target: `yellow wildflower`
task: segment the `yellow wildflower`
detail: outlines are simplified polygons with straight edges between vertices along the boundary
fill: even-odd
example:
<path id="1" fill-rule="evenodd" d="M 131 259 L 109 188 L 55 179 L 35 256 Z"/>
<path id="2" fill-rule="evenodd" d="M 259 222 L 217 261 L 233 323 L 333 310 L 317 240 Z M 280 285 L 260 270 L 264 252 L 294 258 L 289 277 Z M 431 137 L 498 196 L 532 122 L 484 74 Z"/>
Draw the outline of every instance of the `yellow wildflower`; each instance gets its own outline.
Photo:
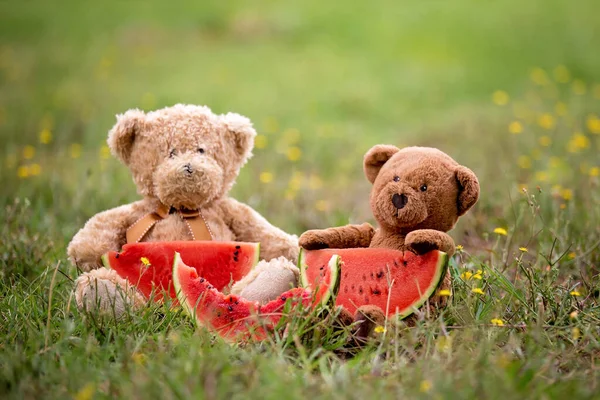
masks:
<path id="1" fill-rule="evenodd" d="M 131 357 L 135 364 L 140 365 L 144 365 L 147 360 L 147 356 L 144 354 L 136 352 L 134 352 Z"/>
<path id="2" fill-rule="evenodd" d="M 273 174 L 270 172 L 265 171 L 260 174 L 259 178 L 261 182 L 267 184 L 273 181 Z"/>
<path id="3" fill-rule="evenodd" d="M 530 76 L 531 80 L 536 84 L 542 86 L 548 84 L 548 77 L 546 73 L 543 69 L 539 68 L 535 68 L 531 70 Z"/>
<path id="4" fill-rule="evenodd" d="M 572 84 L 572 90 L 575 94 L 580 95 L 581 95 L 585 94 L 587 89 L 586 86 L 585 82 L 584 82 L 581 80 L 574 80 Z"/>
<path id="5" fill-rule="evenodd" d="M 569 293 L 571 296 L 576 297 L 581 296 L 581 293 L 579 291 L 575 290 L 573 291 L 572 291 Z"/>
<path id="6" fill-rule="evenodd" d="M 99 153 L 101 159 L 106 159 L 110 158 L 110 154 L 111 155 L 109 147 L 106 145 L 104 145 L 100 148 Z"/>
<path id="7" fill-rule="evenodd" d="M 563 165 L 563 161 L 558 157 L 554 156 L 552 157 L 550 157 L 549 162 L 551 167 L 554 168 L 559 168 Z"/>
<path id="8" fill-rule="evenodd" d="M 479 271 L 478 273 L 472 275 L 472 278 L 475 279 L 482 280 L 482 275 Z"/>
<path id="9" fill-rule="evenodd" d="M 518 164 L 520 168 L 525 169 L 530 169 L 532 165 L 531 158 L 525 155 L 523 155 L 518 158 Z"/>
<path id="10" fill-rule="evenodd" d="M 560 205 L 560 209 L 562 210 L 566 209 L 566 205 L 567 204 L 563 203 L 561 204 Z"/>
<path id="11" fill-rule="evenodd" d="M 483 295 L 485 294 L 481 288 L 473 288 L 471 291 L 472 293 L 477 294 Z"/>
<path id="12" fill-rule="evenodd" d="M 450 336 L 440 336 L 436 342 L 436 347 L 438 351 L 443 352 L 449 352 L 452 348 L 452 337 Z"/>
<path id="13" fill-rule="evenodd" d="M 301 172 L 295 172 L 294 175 L 290 179 L 288 185 L 291 190 L 295 190 L 295 191 L 299 190 L 302 186 L 302 183 L 304 179 L 304 174 Z"/>
<path id="14" fill-rule="evenodd" d="M 566 104 L 562 102 L 558 102 L 555 106 L 555 112 L 558 116 L 562 116 L 566 115 L 568 110 Z"/>
<path id="15" fill-rule="evenodd" d="M 501 227 L 496 227 L 493 232 L 499 235 L 507 236 L 507 232 L 508 233 L 506 229 Z"/>
<path id="16" fill-rule="evenodd" d="M 572 199 L 573 195 L 573 191 L 570 189 L 563 189 L 561 192 L 561 196 L 562 196 L 564 200 L 568 201 Z"/>
<path id="17" fill-rule="evenodd" d="M 41 168 L 40 164 L 35 163 L 29 165 L 29 174 L 32 176 L 36 176 L 40 174 L 41 172 Z"/>
<path id="18" fill-rule="evenodd" d="M 576 253 L 574 252 L 570 252 L 567 256 L 569 260 L 571 260 L 575 258 L 576 257 Z"/>
<path id="19" fill-rule="evenodd" d="M 492 325 L 501 327 L 504 326 L 504 322 L 503 320 L 498 318 L 493 318 L 495 319 L 491 319 L 491 321 Z"/>
<path id="20" fill-rule="evenodd" d="M 21 165 L 23 166 L 19 166 L 17 170 L 17 176 L 22 179 L 29 177 L 29 167 L 25 165 Z"/>
<path id="21" fill-rule="evenodd" d="M 432 387 L 432 385 L 431 381 L 427 380 L 422 380 L 424 381 L 421 381 L 419 390 L 423 393 L 426 393 L 430 391 Z"/>
<path id="22" fill-rule="evenodd" d="M 535 177 L 536 181 L 543 182 L 544 182 L 548 181 L 549 177 L 547 172 L 545 171 L 539 171 L 535 173 Z"/>
<path id="23" fill-rule="evenodd" d="M 594 167 L 590 168 L 589 172 L 588 172 L 590 176 L 595 177 L 600 176 L 600 167 Z"/>
<path id="24" fill-rule="evenodd" d="M 33 146 L 29 145 L 28 145 L 23 148 L 23 150 L 22 155 L 24 159 L 31 159 L 35 156 L 36 150 Z"/>
<path id="25" fill-rule="evenodd" d="M 459 244 L 460 245 L 456 245 L 456 251 L 460 252 L 463 251 L 464 247 L 463 246 Z"/>
<path id="26" fill-rule="evenodd" d="M 291 145 L 297 143 L 300 139 L 300 133 L 298 129 L 293 128 L 289 128 L 284 131 L 283 134 L 284 139 L 287 143 Z"/>
<path id="27" fill-rule="evenodd" d="M 554 128 L 555 124 L 555 119 L 552 115 L 548 113 L 543 113 L 545 114 L 541 114 L 538 118 L 538 125 L 543 128 L 547 130 L 550 130 Z"/>
<path id="28" fill-rule="evenodd" d="M 95 385 L 93 382 L 89 382 L 80 389 L 74 396 L 74 400 L 88 400 L 92 399 L 95 391 Z"/>
<path id="29" fill-rule="evenodd" d="M 51 142 L 52 138 L 52 134 L 50 130 L 46 128 L 44 128 L 40 133 L 39 135 L 39 139 L 40 143 L 44 144 L 48 144 Z"/>
<path id="30" fill-rule="evenodd" d="M 375 333 L 385 333 L 387 331 L 385 327 L 380 325 L 379 325 L 375 327 L 374 330 Z"/>
<path id="31" fill-rule="evenodd" d="M 260 134 L 255 137 L 255 147 L 258 149 L 263 149 L 267 146 L 268 142 L 267 136 Z"/>
<path id="32" fill-rule="evenodd" d="M 572 311 L 569 315 L 569 317 L 572 321 L 573 320 L 577 319 L 578 315 L 578 311 L 576 310 Z"/>
<path id="33" fill-rule="evenodd" d="M 565 83 L 569 82 L 570 78 L 570 73 L 568 69 L 563 65 L 560 65 L 555 68 L 553 72 L 554 78 L 557 82 L 561 83 Z"/>
<path id="34" fill-rule="evenodd" d="M 285 192 L 284 195 L 285 199 L 288 200 L 294 200 L 297 194 L 297 193 L 295 190 L 291 189 L 288 188 Z"/>
<path id="35" fill-rule="evenodd" d="M 327 211 L 329 208 L 329 202 L 325 200 L 318 200 L 315 204 L 315 209 L 322 212 Z"/>
<path id="36" fill-rule="evenodd" d="M 600 134 L 600 118 L 599 118 L 592 114 L 588 115 L 588 116 L 586 120 L 586 124 L 589 131 L 594 134 Z"/>
<path id="37" fill-rule="evenodd" d="M 148 258 L 144 257 L 141 257 L 140 260 L 144 266 L 150 266 L 151 264 Z"/>
<path id="38" fill-rule="evenodd" d="M 492 95 L 492 99 L 493 103 L 497 105 L 502 106 L 506 105 L 509 101 L 509 97 L 508 93 L 502 90 L 496 90 Z"/>
<path id="39" fill-rule="evenodd" d="M 569 151 L 573 153 L 578 151 L 580 149 L 584 149 L 589 147 L 590 146 L 590 142 L 589 138 L 580 132 L 576 132 L 573 136 L 569 142 L 568 147 Z"/>
<path id="40" fill-rule="evenodd" d="M 321 188 L 323 186 L 323 182 L 321 178 L 317 175 L 315 174 L 311 174 L 309 180 L 308 184 L 310 189 L 312 190 L 316 190 Z"/>
<path id="41" fill-rule="evenodd" d="M 572 336 L 574 340 L 576 340 L 580 339 L 581 335 L 580 329 L 577 327 L 573 327 L 572 330 Z"/>
<path id="42" fill-rule="evenodd" d="M 523 129 L 523 128 L 522 124 L 518 121 L 514 121 L 510 123 L 508 129 L 510 133 L 514 134 L 518 134 L 522 133 Z"/>
<path id="43" fill-rule="evenodd" d="M 527 247 L 519 247 L 519 250 L 524 253 L 528 252 L 528 251 Z"/>
<path id="44" fill-rule="evenodd" d="M 443 290 L 439 290 L 438 294 L 439 296 L 448 297 L 452 295 L 452 292 L 450 290 L 446 289 L 441 289 Z"/>
<path id="45" fill-rule="evenodd" d="M 546 135 L 542 136 L 538 139 L 538 143 L 543 147 L 547 147 L 551 145 L 552 143 L 552 139 L 548 136 L 544 136 Z"/>
<path id="46" fill-rule="evenodd" d="M 279 131 L 279 124 L 277 120 L 273 117 L 267 117 L 263 123 L 264 127 L 264 131 L 267 133 L 274 133 L 278 131 Z"/>
<path id="47" fill-rule="evenodd" d="M 476 274 L 481 274 L 479 275 L 483 274 L 483 271 L 480 269 L 478 269 L 476 272 Z"/>
<path id="48" fill-rule="evenodd" d="M 466 272 L 461 273 L 460 277 L 464 280 L 469 280 L 473 275 L 473 273 L 469 271 L 464 271 Z"/>
<path id="49" fill-rule="evenodd" d="M 75 143 L 70 145 L 70 154 L 71 158 L 77 159 L 78 158 L 82 155 L 81 154 L 82 149 L 80 144 Z"/>
<path id="50" fill-rule="evenodd" d="M 293 147 L 288 148 L 286 152 L 287 159 L 293 162 L 297 161 L 301 158 L 302 152 L 300 148 L 295 146 L 291 146 Z"/>

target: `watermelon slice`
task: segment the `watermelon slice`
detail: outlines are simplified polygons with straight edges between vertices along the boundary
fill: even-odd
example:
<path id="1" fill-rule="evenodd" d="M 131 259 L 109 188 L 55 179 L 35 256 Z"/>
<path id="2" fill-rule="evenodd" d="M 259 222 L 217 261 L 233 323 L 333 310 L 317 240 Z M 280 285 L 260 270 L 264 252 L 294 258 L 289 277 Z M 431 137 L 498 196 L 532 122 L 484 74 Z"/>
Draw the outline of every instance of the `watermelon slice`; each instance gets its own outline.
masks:
<path id="1" fill-rule="evenodd" d="M 258 243 L 205 241 L 173 241 L 171 242 L 146 242 L 124 245 L 121 252 L 109 252 L 102 256 L 102 261 L 105 267 L 113 269 L 121 276 L 136 286 L 143 295 L 156 301 L 162 300 L 165 291 L 172 299 L 176 299 L 176 293 L 172 283 L 172 268 L 175 252 L 179 252 L 188 265 L 193 265 L 198 274 L 209 280 L 220 291 L 232 282 L 238 281 L 248 273 L 256 264 L 259 258 L 260 247 Z"/>
<path id="2" fill-rule="evenodd" d="M 443 279 L 448 265 L 448 257 L 446 253 L 438 251 L 432 251 L 422 255 L 394 250 L 377 248 L 355 248 L 351 249 L 335 249 L 309 250 L 301 249 L 299 264 L 301 271 L 301 284 L 308 288 L 318 282 L 322 286 L 327 284 L 327 279 L 323 280 L 323 268 L 334 255 L 340 256 L 342 262 L 339 293 L 336 298 L 336 305 L 342 306 L 353 314 L 361 305 L 377 305 L 389 316 L 394 314 L 401 318 L 407 317 L 427 301 Z"/>
<path id="3" fill-rule="evenodd" d="M 258 302 L 247 300 L 235 295 L 226 295 L 221 292 L 206 279 L 200 276 L 195 268 L 186 265 L 179 253 L 176 252 L 173 263 L 173 281 L 179 302 L 190 316 L 196 319 L 199 325 L 215 331 L 224 338 L 230 340 L 244 340 L 250 338 L 260 340 L 266 338 L 268 333 L 274 330 L 282 317 L 285 305 L 290 302 L 292 306 L 302 303 L 304 307 L 310 308 L 320 304 L 331 302 L 335 294 L 333 290 L 339 286 L 335 280 L 339 275 L 339 257 L 334 257 L 328 265 L 331 272 L 327 276 L 334 280 L 323 281 L 323 286 L 330 288 L 320 294 L 318 298 L 309 290 L 302 288 L 295 288 L 283 293 L 279 298 L 261 306 Z"/>

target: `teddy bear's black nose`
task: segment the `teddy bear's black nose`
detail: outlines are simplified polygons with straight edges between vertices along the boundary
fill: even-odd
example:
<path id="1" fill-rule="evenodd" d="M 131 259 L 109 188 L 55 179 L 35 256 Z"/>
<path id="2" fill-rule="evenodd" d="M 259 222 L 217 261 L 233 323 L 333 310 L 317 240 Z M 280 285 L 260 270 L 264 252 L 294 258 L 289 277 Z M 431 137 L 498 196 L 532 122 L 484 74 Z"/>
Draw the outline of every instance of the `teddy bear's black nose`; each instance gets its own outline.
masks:
<path id="1" fill-rule="evenodd" d="M 404 208 L 408 201 L 407 195 L 403 194 L 394 194 L 392 197 L 392 202 L 394 206 L 398 209 L 400 209 Z"/>
<path id="2" fill-rule="evenodd" d="M 193 170 L 190 164 L 188 163 L 184 165 L 183 168 L 184 171 L 189 174 L 193 173 Z"/>

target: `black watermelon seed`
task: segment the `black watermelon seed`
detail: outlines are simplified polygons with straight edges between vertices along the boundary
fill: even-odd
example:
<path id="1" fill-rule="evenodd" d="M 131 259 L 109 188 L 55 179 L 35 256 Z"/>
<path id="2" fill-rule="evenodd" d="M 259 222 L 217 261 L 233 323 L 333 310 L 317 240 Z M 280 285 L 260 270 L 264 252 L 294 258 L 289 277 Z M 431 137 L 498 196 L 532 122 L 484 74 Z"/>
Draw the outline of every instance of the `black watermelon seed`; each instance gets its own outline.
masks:
<path id="1" fill-rule="evenodd" d="M 381 295 L 381 291 L 378 289 L 372 289 L 371 292 L 374 295 Z"/>
<path id="2" fill-rule="evenodd" d="M 235 257 L 233 258 L 236 263 L 238 260 L 237 256 L 233 256 Z"/>
<path id="3" fill-rule="evenodd" d="M 395 260 L 394 259 L 394 264 L 397 268 L 399 266 L 398 262 Z"/>
<path id="4" fill-rule="evenodd" d="M 372 271 L 370 274 L 371 278 L 374 278 L 374 274 Z"/>
<path id="5" fill-rule="evenodd" d="M 228 306 L 228 310 L 231 311 L 233 311 L 233 307 L 232 306 Z"/>
<path id="6" fill-rule="evenodd" d="M 281 298 L 281 301 L 286 301 L 286 297 L 285 296 L 281 296 L 280 300 Z"/>
<path id="7" fill-rule="evenodd" d="M 204 283 L 205 279 L 204 278 L 200 278 L 200 283 Z"/>
<path id="8" fill-rule="evenodd" d="M 324 266 L 322 266 L 318 269 L 323 270 L 324 268 Z"/>
<path id="9" fill-rule="evenodd" d="M 344 293 L 348 293 L 348 288 L 346 285 L 344 288 Z"/>
<path id="10" fill-rule="evenodd" d="M 229 300 L 230 303 L 233 302 L 233 297 L 230 297 Z"/>
<path id="11" fill-rule="evenodd" d="M 406 267 L 408 264 L 408 262 L 407 261 L 403 261 L 403 265 Z"/>
<path id="12" fill-rule="evenodd" d="M 362 294 L 363 292 L 363 290 L 362 286 L 359 286 L 359 293 Z"/>
<path id="13" fill-rule="evenodd" d="M 119 254 L 118 252 L 115 256 L 115 258 L 117 258 L 118 260 L 119 256 Z"/>
<path id="14" fill-rule="evenodd" d="M 380 279 L 384 276 L 384 272 L 383 271 L 379 271 L 381 272 L 377 273 L 377 278 Z"/>
<path id="15" fill-rule="evenodd" d="M 236 300 L 234 304 L 238 305 L 240 303 Z"/>
<path id="16" fill-rule="evenodd" d="M 235 251 L 233 254 L 235 255 L 233 256 L 238 256 L 239 255 L 239 251 Z"/>
<path id="17" fill-rule="evenodd" d="M 221 317 L 221 312 L 219 312 L 221 311 L 217 312 L 217 317 Z"/>
<path id="18" fill-rule="evenodd" d="M 234 321 L 234 318 L 233 317 L 229 317 L 230 324 L 231 323 L 235 322 Z"/>
<path id="19" fill-rule="evenodd" d="M 355 286 L 353 283 L 351 286 L 352 291 L 353 290 L 355 290 Z"/>
<path id="20" fill-rule="evenodd" d="M 368 304 L 369 302 L 369 297 L 365 296 L 365 303 Z"/>
<path id="21" fill-rule="evenodd" d="M 240 249 L 242 247 L 238 245 L 235 246 L 236 249 Z"/>

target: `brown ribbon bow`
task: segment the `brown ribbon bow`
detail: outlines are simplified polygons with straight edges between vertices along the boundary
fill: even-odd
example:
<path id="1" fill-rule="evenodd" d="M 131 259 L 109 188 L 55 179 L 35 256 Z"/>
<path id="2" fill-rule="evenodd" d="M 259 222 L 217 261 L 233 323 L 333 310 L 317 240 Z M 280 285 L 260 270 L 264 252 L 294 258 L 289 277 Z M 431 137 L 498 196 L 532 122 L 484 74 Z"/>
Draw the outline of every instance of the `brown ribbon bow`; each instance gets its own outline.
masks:
<path id="1" fill-rule="evenodd" d="M 138 220 L 127 229 L 126 234 L 127 244 L 140 242 L 143 238 L 157 222 L 167 217 L 172 209 L 161 203 L 156 211 L 147 214 Z M 187 224 L 192 240 L 212 240 L 212 234 L 200 210 L 175 210 Z"/>

